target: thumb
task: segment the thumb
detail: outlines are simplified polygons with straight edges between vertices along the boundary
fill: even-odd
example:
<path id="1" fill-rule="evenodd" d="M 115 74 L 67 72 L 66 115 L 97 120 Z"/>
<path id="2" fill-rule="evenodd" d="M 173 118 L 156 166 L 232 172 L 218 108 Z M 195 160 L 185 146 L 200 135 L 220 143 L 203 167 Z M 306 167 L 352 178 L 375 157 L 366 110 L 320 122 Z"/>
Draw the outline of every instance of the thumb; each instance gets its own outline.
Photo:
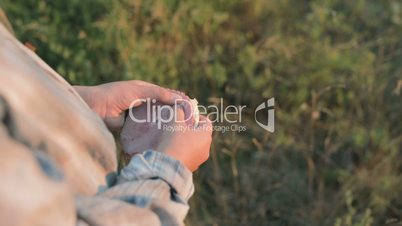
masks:
<path id="1" fill-rule="evenodd" d="M 175 123 L 185 123 L 186 119 L 185 114 L 183 108 L 179 106 L 176 106 L 174 107 L 175 111 L 175 118 L 174 116 Z"/>
<path id="2" fill-rule="evenodd" d="M 103 119 L 105 123 L 109 130 L 114 131 L 120 131 L 123 126 L 125 120 L 124 118 L 125 114 L 123 113 L 122 113 L 117 116 L 115 116 L 111 117 L 107 116 Z"/>

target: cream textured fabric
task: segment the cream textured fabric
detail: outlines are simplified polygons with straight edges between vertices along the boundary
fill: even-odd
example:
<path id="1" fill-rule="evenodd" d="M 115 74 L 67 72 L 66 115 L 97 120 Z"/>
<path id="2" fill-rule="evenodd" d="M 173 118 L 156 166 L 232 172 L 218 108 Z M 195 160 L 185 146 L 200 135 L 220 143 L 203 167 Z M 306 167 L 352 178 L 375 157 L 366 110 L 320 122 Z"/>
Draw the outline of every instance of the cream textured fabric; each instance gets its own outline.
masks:
<path id="1" fill-rule="evenodd" d="M 187 200 L 193 194 L 192 174 L 177 161 L 163 154 L 151 150 L 133 157 L 129 165 L 118 176 L 114 138 L 97 114 L 91 111 L 86 104 L 69 84 L 34 53 L 21 44 L 0 24 L 0 179 L 0 226 L 41 225 L 114 225 L 181 225 L 188 210 Z"/>
<path id="2" fill-rule="evenodd" d="M 117 164 L 115 153 L 115 145 L 113 137 L 97 115 L 89 109 L 85 103 L 70 85 L 35 54 L 20 43 L 0 24 L 0 95 L 3 100 L 3 110 L 7 117 L 7 126 L 12 128 L 11 135 L 14 139 L 31 149 L 36 149 L 49 154 L 58 166 L 64 171 L 67 182 L 76 193 L 93 194 L 97 192 L 99 184 L 105 184 L 105 175 L 116 170 Z M 85 171 L 82 170 L 82 162 L 86 162 Z"/>

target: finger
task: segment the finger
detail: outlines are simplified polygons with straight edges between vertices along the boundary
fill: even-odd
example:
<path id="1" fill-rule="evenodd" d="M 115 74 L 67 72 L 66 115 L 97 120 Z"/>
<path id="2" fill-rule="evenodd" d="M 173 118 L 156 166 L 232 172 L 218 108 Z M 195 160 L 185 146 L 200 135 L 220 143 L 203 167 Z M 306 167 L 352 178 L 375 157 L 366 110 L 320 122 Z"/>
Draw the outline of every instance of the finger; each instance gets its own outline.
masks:
<path id="1" fill-rule="evenodd" d="M 186 119 L 185 116 L 185 114 L 182 108 L 178 107 L 176 108 L 174 109 L 176 109 L 175 116 L 176 123 L 184 123 Z"/>
<path id="2" fill-rule="evenodd" d="M 124 122 L 124 114 L 121 114 L 115 117 L 106 117 L 105 116 L 104 121 L 109 130 L 114 131 L 120 131 L 123 126 Z"/>
<path id="3" fill-rule="evenodd" d="M 190 101 L 189 99 L 178 100 L 177 102 L 179 105 L 184 111 L 186 121 L 188 125 L 193 125 L 195 121 L 193 116 L 194 112 L 193 106 Z"/>
<path id="4" fill-rule="evenodd" d="M 139 106 L 143 103 L 148 100 L 155 100 L 161 103 L 171 105 L 175 104 L 176 100 L 182 99 L 182 96 L 167 89 L 156 85 L 140 81 L 133 81 L 127 89 L 123 90 L 124 93 L 120 102 L 119 106 L 120 110 L 126 110 L 131 107 L 135 107 Z"/>
<path id="5" fill-rule="evenodd" d="M 185 116 L 185 121 L 191 126 L 194 122 L 193 114 L 194 110 L 189 97 L 182 92 L 165 88 L 152 84 L 147 83 L 143 86 L 139 93 L 139 98 L 142 99 L 150 98 L 151 100 L 154 99 L 164 104 L 172 105 L 176 104 L 180 104 L 183 108 Z"/>
<path id="6" fill-rule="evenodd" d="M 190 99 L 184 92 L 172 89 L 167 88 L 171 91 L 171 92 L 181 95 L 183 99 Z"/>
<path id="7" fill-rule="evenodd" d="M 154 99 L 164 104 L 172 105 L 176 103 L 174 101 L 183 99 L 183 97 L 182 96 L 167 89 L 159 86 L 154 85 L 156 86 L 140 86 L 140 90 L 136 91 L 139 98 L 147 98 Z"/>
<path id="8" fill-rule="evenodd" d="M 119 104 L 119 108 L 124 111 L 131 107 L 138 107 L 143 103 L 148 100 L 155 100 L 163 104 L 172 105 L 176 104 L 180 104 L 183 108 L 185 114 L 185 118 L 188 125 L 192 125 L 194 122 L 193 114 L 194 110 L 192 105 L 189 100 L 191 99 L 182 92 L 179 91 L 161 87 L 157 85 L 142 81 L 136 80 L 135 81 L 131 81 L 129 90 L 134 90 L 130 92 L 126 92 L 126 96 L 123 96 L 123 103 Z"/>
<path id="9" fill-rule="evenodd" d="M 175 102 L 174 101 L 179 100 L 189 101 L 191 99 L 185 93 L 181 91 L 168 88 L 161 87 L 157 85 L 139 80 L 138 81 L 136 80 L 137 85 L 141 85 L 144 89 L 146 91 L 152 92 L 152 90 L 157 90 L 156 95 L 149 95 L 148 93 L 149 98 L 154 98 L 159 101 L 165 104 L 175 104 Z M 168 96 L 173 94 L 173 103 L 172 100 L 171 102 L 172 98 Z M 145 96 L 139 96 L 143 98 Z"/>

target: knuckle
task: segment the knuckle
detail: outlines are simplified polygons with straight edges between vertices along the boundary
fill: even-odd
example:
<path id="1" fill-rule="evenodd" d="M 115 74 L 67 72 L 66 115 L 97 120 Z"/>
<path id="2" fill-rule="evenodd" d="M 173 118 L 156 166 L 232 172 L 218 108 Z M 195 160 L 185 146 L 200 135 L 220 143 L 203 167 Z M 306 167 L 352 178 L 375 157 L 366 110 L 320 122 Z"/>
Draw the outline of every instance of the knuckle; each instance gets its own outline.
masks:
<path id="1" fill-rule="evenodd" d="M 156 86 L 155 88 L 155 92 L 158 98 L 162 99 L 163 100 L 167 99 L 169 97 L 169 93 L 163 88 L 159 86 Z"/>

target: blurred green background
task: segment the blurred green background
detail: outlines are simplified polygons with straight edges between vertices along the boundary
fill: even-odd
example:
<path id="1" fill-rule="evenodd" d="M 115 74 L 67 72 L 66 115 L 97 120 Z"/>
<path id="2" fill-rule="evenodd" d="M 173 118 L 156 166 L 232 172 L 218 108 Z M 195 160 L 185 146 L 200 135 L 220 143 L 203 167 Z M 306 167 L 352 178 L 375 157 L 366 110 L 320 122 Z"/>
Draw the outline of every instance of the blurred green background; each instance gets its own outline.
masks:
<path id="1" fill-rule="evenodd" d="M 402 217 L 402 42 L 402 2 L 398 0 L 249 0 L 180 1 L 176 0 L 137 1 L 119 0 L 0 0 L 0 7 L 5 10 L 18 38 L 35 46 L 38 54 L 71 83 L 91 85 L 118 80 L 139 79 L 182 90 L 205 105 L 213 103 L 222 96 L 227 104 L 246 105 L 252 108 L 273 95 L 276 100 L 276 131 L 272 135 L 256 125 L 253 111 L 246 112 L 243 124 L 247 126 L 247 132 L 215 133 L 210 160 L 195 174 L 196 194 L 191 200 L 191 209 L 186 221 L 188 225 L 269 225 L 344 226 L 399 225 Z"/>

